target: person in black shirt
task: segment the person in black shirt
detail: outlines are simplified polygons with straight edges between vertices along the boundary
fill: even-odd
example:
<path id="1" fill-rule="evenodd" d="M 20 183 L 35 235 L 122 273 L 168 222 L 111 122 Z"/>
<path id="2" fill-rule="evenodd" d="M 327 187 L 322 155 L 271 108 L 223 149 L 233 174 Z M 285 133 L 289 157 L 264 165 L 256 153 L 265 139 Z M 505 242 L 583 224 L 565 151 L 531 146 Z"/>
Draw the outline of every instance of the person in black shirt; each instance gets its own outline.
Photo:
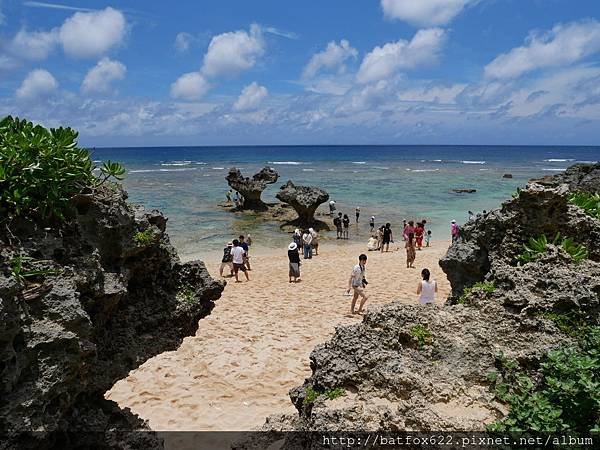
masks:
<path id="1" fill-rule="evenodd" d="M 234 276 L 233 267 L 233 262 L 232 264 L 233 259 L 231 253 L 232 248 L 233 246 L 232 242 L 228 242 L 226 247 L 223 249 L 223 253 L 222 262 L 220 266 L 219 273 L 220 271 L 220 276 L 223 277 L 223 271 L 225 267 L 229 267 L 230 271 L 230 276 Z"/>
<path id="2" fill-rule="evenodd" d="M 241 235 L 239 237 L 240 246 L 244 249 L 244 264 L 247 268 L 247 270 L 251 270 L 249 261 L 249 257 L 248 253 L 249 251 L 249 247 L 247 243 L 245 242 L 244 237 L 245 236 Z"/>
<path id="3" fill-rule="evenodd" d="M 288 247 L 289 271 L 289 282 L 292 283 L 292 282 L 296 283 L 300 276 L 300 259 L 299 254 L 296 242 L 291 242 Z"/>
<path id="4" fill-rule="evenodd" d="M 393 242 L 393 235 L 390 223 L 386 223 L 386 224 L 383 230 L 383 235 L 381 248 L 381 252 L 383 252 L 385 247 L 385 251 L 388 252 L 389 250 L 389 246 L 390 242 Z"/>
<path id="5" fill-rule="evenodd" d="M 342 222 L 343 222 L 343 237 L 344 239 L 348 239 L 348 232 L 349 224 L 350 220 L 347 214 L 344 214 Z"/>
<path id="6" fill-rule="evenodd" d="M 342 215 L 341 211 L 335 219 L 334 217 L 333 223 L 336 227 L 337 235 L 337 239 L 341 239 L 342 237 Z"/>

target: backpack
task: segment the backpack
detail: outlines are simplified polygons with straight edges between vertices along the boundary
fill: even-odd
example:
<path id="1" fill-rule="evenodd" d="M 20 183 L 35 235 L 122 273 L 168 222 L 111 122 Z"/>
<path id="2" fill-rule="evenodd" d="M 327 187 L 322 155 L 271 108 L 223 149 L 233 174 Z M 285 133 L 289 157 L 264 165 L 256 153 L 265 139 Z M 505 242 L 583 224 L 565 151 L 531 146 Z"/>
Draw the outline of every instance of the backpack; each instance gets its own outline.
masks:
<path id="1" fill-rule="evenodd" d="M 224 263 L 232 261 L 231 248 L 232 247 L 228 247 L 224 249 L 224 253 L 223 255 L 222 262 Z"/>

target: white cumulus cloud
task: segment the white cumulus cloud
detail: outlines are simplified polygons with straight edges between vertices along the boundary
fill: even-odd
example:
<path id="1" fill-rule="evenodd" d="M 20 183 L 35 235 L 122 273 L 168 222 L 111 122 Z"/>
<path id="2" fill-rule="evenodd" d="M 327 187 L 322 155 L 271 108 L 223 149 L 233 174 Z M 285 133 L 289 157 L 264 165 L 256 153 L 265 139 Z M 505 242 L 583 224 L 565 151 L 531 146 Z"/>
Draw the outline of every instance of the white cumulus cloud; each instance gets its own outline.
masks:
<path id="1" fill-rule="evenodd" d="M 58 35 L 56 31 L 29 31 L 22 29 L 13 38 L 8 47 L 11 53 L 16 56 L 26 59 L 40 60 L 47 58 L 56 47 Z"/>
<path id="2" fill-rule="evenodd" d="M 201 71 L 204 76 L 211 78 L 224 76 L 229 77 L 234 76 L 253 67 L 260 56 L 262 56 L 265 50 L 265 45 L 260 26 L 253 24 L 249 32 L 242 30 L 224 33 L 213 37 L 205 54 Z"/>
<path id="3" fill-rule="evenodd" d="M 102 92 L 107 92 L 110 88 L 112 82 L 124 78 L 126 73 L 126 66 L 120 62 L 104 57 L 95 66 L 88 71 L 82 83 L 81 89 L 83 93 Z"/>
<path id="4" fill-rule="evenodd" d="M 559 24 L 553 27 L 551 31 L 543 33 L 531 33 L 523 46 L 517 47 L 497 57 L 485 67 L 485 75 L 489 78 L 516 78 L 527 72 L 542 68 L 557 67 L 569 65 L 600 51 L 600 22 L 593 20 L 579 21 L 566 24 Z"/>
<path id="5" fill-rule="evenodd" d="M 446 32 L 439 28 L 432 28 L 418 31 L 411 41 L 401 40 L 385 44 L 381 47 L 377 46 L 365 56 L 357 74 L 357 82 L 364 83 L 381 80 L 391 76 L 401 70 L 408 70 L 426 64 L 435 63 L 446 40 Z"/>
<path id="6" fill-rule="evenodd" d="M 356 58 L 358 54 L 357 50 L 349 45 L 351 44 L 346 39 L 342 39 L 339 44 L 334 41 L 329 42 L 326 49 L 313 55 L 303 71 L 303 78 L 313 78 L 321 69 L 338 70 L 342 70 L 345 68 L 344 63 L 349 58 Z"/>
<path id="7" fill-rule="evenodd" d="M 23 99 L 33 99 L 48 96 L 58 88 L 58 83 L 51 73 L 43 69 L 37 69 L 30 72 L 23 81 L 21 85 L 16 92 L 16 97 Z"/>
<path id="8" fill-rule="evenodd" d="M 404 21 L 417 26 L 432 26 L 445 25 L 449 23 L 468 6 L 480 0 L 381 0 L 381 5 L 384 12 L 387 17 Z"/>
<path id="9" fill-rule="evenodd" d="M 207 93 L 210 88 L 208 81 L 198 72 L 192 72 L 181 75 L 171 86 L 170 94 L 173 98 L 190 101 L 199 99 Z"/>
<path id="10" fill-rule="evenodd" d="M 244 88 L 236 101 L 233 106 L 233 109 L 237 111 L 243 111 L 247 110 L 256 109 L 260 104 L 268 95 L 268 91 L 266 87 L 258 85 L 256 82 L 254 82 Z"/>

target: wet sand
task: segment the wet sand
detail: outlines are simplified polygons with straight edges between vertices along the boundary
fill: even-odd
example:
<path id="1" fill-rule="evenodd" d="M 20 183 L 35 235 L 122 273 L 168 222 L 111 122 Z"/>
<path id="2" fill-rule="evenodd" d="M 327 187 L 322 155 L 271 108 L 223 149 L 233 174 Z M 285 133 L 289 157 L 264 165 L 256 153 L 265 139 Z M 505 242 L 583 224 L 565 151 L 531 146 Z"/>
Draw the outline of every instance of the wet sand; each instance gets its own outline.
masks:
<path id="1" fill-rule="evenodd" d="M 164 353 L 148 361 L 114 386 L 105 396 L 148 420 L 151 429 L 158 430 L 250 430 L 262 425 L 266 416 L 276 413 L 295 411 L 288 397 L 289 389 L 301 384 L 310 375 L 309 356 L 314 346 L 329 339 L 337 325 L 358 323 L 363 316 L 350 315 L 350 297 L 344 296 L 351 270 L 361 252 L 369 256 L 366 271 L 368 300 L 366 307 L 397 301 L 417 304 L 416 289 L 422 267 L 429 268 L 439 287 L 437 303 L 442 304 L 451 288 L 438 264 L 439 258 L 445 254 L 449 243 L 436 242 L 435 246 L 417 252 L 416 269 L 406 269 L 404 248 L 386 253 L 366 252 L 364 243 L 321 243 L 320 255 L 301 263 L 301 283 L 288 283 L 287 250 L 262 250 L 251 258 L 250 282 L 235 282 L 230 278 L 222 296 L 210 316 L 201 320 L 196 336 L 186 338 L 178 350 Z M 205 261 L 212 277 L 218 277 L 219 255 Z"/>

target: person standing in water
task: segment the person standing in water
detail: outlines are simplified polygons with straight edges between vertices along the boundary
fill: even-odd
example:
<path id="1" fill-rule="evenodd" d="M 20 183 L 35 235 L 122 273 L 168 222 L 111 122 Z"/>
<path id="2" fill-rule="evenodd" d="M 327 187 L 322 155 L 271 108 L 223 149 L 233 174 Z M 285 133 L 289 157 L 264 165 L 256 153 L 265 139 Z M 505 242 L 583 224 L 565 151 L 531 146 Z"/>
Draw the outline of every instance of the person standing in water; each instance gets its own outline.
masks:
<path id="1" fill-rule="evenodd" d="M 227 203 L 231 203 L 232 201 L 232 191 L 230 188 L 229 191 L 226 193 Z"/>
<path id="2" fill-rule="evenodd" d="M 360 208 L 358 205 L 355 209 L 356 223 L 360 222 L 359 221 L 360 212 Z"/>
<path id="3" fill-rule="evenodd" d="M 351 314 L 361 314 L 363 310 L 364 305 L 368 299 L 364 291 L 368 283 L 365 277 L 365 266 L 367 262 L 367 256 L 364 254 L 360 254 L 358 264 L 354 266 L 351 275 L 349 279 L 347 293 L 349 294 L 352 288 L 354 292 L 351 304 Z M 355 313 L 355 308 L 356 302 L 359 297 L 362 297 L 358 309 Z"/>
<path id="4" fill-rule="evenodd" d="M 371 218 L 369 224 L 370 228 L 370 232 L 372 232 L 374 231 L 375 223 L 375 216 L 371 216 Z"/>
<path id="5" fill-rule="evenodd" d="M 437 284 L 435 280 L 430 280 L 430 272 L 426 267 L 421 271 L 422 281 L 418 284 L 417 291 L 417 295 L 419 295 L 419 303 L 423 305 L 428 304 L 434 304 L 435 300 L 435 295 L 438 291 Z"/>

